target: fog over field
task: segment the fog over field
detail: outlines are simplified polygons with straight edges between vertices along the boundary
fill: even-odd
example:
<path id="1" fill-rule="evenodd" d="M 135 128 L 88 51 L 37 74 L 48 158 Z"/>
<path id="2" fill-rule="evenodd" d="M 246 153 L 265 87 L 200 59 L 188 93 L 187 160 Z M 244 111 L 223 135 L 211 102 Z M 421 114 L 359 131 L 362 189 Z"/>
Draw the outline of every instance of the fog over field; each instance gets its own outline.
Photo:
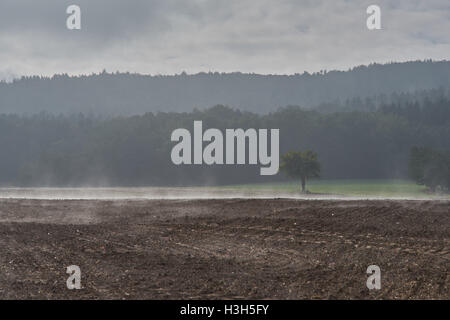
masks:
<path id="1" fill-rule="evenodd" d="M 281 190 L 275 186 L 268 185 L 239 187 L 230 186 L 222 187 L 180 187 L 176 188 L 162 187 L 107 188 L 93 188 L 89 187 L 75 188 L 0 188 L 0 199 L 29 199 L 54 200 L 143 200 L 212 199 L 275 199 L 279 198 L 305 200 L 384 200 L 388 199 L 395 200 L 450 200 L 450 196 L 443 194 L 420 194 L 408 192 L 400 183 L 398 186 L 396 192 L 392 193 L 392 188 L 385 189 L 381 186 L 370 192 L 365 192 L 362 188 L 359 195 L 346 192 L 338 185 L 334 185 L 334 192 L 327 194 L 316 193 L 308 194 L 301 194 L 291 187 L 290 190 Z"/>

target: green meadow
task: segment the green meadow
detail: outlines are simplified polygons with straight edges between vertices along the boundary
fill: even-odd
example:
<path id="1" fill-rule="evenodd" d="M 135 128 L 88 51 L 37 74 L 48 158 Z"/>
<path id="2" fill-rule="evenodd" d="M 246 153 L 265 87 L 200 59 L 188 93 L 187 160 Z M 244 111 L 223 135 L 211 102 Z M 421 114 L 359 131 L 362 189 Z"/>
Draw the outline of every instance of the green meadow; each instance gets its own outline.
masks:
<path id="1" fill-rule="evenodd" d="M 307 182 L 307 190 L 314 194 L 326 194 L 335 195 L 358 196 L 403 197 L 432 197 L 434 195 L 427 193 L 427 187 L 418 185 L 411 181 L 405 180 L 312 180 Z M 245 185 L 232 185 L 219 188 L 236 191 L 240 191 L 255 192 L 259 191 L 279 193 L 300 193 L 300 182 L 285 182 L 283 183 L 249 184 Z"/>

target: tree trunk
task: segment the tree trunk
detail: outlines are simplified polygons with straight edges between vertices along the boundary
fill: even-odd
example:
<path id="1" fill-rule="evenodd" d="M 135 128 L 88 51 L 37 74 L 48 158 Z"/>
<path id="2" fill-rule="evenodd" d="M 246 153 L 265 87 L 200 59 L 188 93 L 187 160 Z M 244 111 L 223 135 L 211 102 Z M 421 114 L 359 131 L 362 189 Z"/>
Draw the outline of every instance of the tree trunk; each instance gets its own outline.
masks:
<path id="1" fill-rule="evenodd" d="M 306 192 L 306 177 L 301 177 L 301 192 L 304 193 Z"/>

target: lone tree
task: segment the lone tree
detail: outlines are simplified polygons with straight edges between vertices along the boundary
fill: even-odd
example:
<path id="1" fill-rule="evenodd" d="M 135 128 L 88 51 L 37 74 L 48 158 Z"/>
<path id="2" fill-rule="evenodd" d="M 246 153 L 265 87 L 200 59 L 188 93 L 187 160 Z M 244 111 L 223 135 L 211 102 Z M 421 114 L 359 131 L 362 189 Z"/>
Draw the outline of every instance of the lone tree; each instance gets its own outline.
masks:
<path id="1" fill-rule="evenodd" d="M 441 152 L 429 148 L 421 147 L 413 147 L 410 152 L 410 156 L 408 170 L 409 168 L 409 175 L 417 184 L 426 186 L 433 192 L 439 190 L 449 192 L 450 188 L 450 152 Z"/>
<path id="2" fill-rule="evenodd" d="M 306 193 L 306 183 L 307 179 L 312 178 L 318 178 L 320 173 L 320 164 L 318 160 L 318 154 L 310 150 L 307 150 L 303 152 L 297 152 L 291 151 L 287 153 L 281 157 L 281 164 L 280 169 L 285 172 L 289 176 L 301 180 L 301 189 L 302 193 Z"/>

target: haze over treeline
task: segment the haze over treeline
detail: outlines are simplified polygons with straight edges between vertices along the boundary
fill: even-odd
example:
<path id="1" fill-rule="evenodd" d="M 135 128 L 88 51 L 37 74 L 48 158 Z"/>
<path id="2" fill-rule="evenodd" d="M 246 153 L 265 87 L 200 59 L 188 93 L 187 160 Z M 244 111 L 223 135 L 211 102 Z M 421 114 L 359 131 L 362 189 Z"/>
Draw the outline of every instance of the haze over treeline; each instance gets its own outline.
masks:
<path id="1" fill-rule="evenodd" d="M 0 115 L 0 184 L 10 186 L 121 186 L 168 185 L 231 184 L 268 181 L 284 179 L 282 174 L 270 177 L 259 176 L 259 165 L 217 166 L 173 165 L 170 156 L 171 150 L 175 143 L 170 141 L 171 132 L 177 128 L 185 128 L 192 131 L 193 120 L 202 120 L 204 129 L 211 128 L 280 128 L 280 152 L 311 149 L 319 153 L 323 178 L 407 178 L 409 152 L 413 146 L 425 146 L 438 150 L 450 150 L 450 100 L 442 96 L 437 89 L 425 93 L 425 98 L 415 101 L 407 99 L 402 102 L 382 105 L 375 111 L 320 112 L 315 110 L 305 110 L 299 107 L 286 107 L 265 115 L 237 110 L 222 106 L 216 106 L 203 111 L 195 111 L 188 113 L 162 112 L 126 117 L 99 117 L 82 115 L 54 115 L 47 113 L 32 115 Z M 362 103 L 374 104 L 370 99 Z"/>
<path id="2" fill-rule="evenodd" d="M 0 83 L 0 113 L 33 114 L 43 111 L 55 114 L 72 114 L 80 112 L 98 115 L 135 115 L 158 111 L 190 112 L 195 108 L 203 109 L 219 104 L 225 105 L 242 110 L 263 114 L 276 110 L 280 107 L 291 105 L 314 108 L 321 105 L 326 105 L 324 109 L 337 111 L 341 105 L 350 105 L 346 100 L 353 100 L 359 106 L 358 98 L 377 97 L 373 102 L 377 105 L 390 102 L 392 94 L 413 93 L 419 91 L 442 88 L 447 94 L 450 87 L 450 61 L 433 61 L 429 60 L 402 63 L 376 64 L 356 67 L 346 71 L 323 71 L 312 74 L 307 73 L 292 75 L 267 75 L 232 73 L 201 73 L 193 75 L 153 76 L 124 73 L 104 73 L 82 76 L 55 75 L 51 78 L 38 77 L 23 77 L 10 83 Z"/>

